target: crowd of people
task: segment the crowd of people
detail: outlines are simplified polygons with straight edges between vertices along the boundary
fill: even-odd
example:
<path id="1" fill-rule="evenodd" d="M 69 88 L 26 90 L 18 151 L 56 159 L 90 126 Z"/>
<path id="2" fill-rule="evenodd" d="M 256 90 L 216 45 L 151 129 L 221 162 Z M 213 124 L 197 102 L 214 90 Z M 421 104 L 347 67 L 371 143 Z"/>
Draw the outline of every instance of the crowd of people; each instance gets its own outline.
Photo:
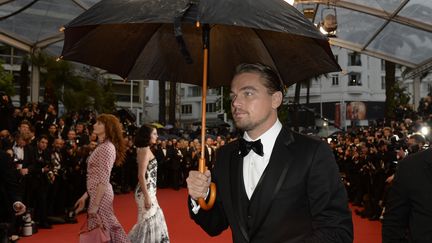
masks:
<path id="1" fill-rule="evenodd" d="M 1 221 L 8 222 L 8 235 L 19 235 L 23 224 L 20 218 L 14 214 L 13 209 L 21 214 L 24 205 L 39 228 L 51 228 L 53 223 L 76 223 L 75 215 L 76 203 L 86 191 L 87 159 L 101 142 L 93 129 L 97 116 L 92 112 L 72 113 L 58 118 L 54 105 L 31 104 L 18 108 L 13 106 L 8 98 L 3 98 L 0 110 L 0 150 L 7 153 L 9 160 L 0 162 L 10 165 L 13 169 L 18 186 L 13 188 L 18 199 L 14 200 L 5 196 L 15 206 L 6 212 L 2 212 Z M 362 217 L 371 220 L 384 219 L 388 189 L 391 185 L 400 160 L 404 159 L 407 155 L 417 153 L 427 148 L 429 139 L 419 133 L 422 127 L 431 124 L 432 120 L 427 108 L 421 107 L 421 113 L 402 113 L 401 118 L 388 122 L 377 122 L 368 127 L 357 127 L 345 132 L 340 132 L 323 139 L 330 145 L 349 199 L 353 205 L 361 207 L 356 213 Z M 186 178 L 191 170 L 196 170 L 201 151 L 201 146 L 205 146 L 205 159 L 207 168 L 212 171 L 216 162 L 216 157 L 221 147 L 237 139 L 237 134 L 212 135 L 207 137 L 204 145 L 190 134 L 178 134 L 171 136 L 161 136 L 148 146 L 157 163 L 157 187 L 178 189 L 187 186 Z M 137 129 L 124 123 L 122 136 L 125 147 L 124 162 L 113 167 L 110 179 L 115 193 L 127 193 L 135 190 L 139 182 L 137 158 L 137 148 L 134 135 Z M 160 134 L 171 135 L 162 130 Z M 22 204 L 15 205 L 15 200 Z"/>
<path id="2" fill-rule="evenodd" d="M 53 105 L 35 104 L 29 104 L 22 107 L 14 107 L 6 95 L 6 102 L 2 102 L 0 109 L 0 150 L 7 154 L 8 161 L 1 161 L 14 169 L 14 179 L 20 184 L 13 189 L 27 209 L 38 228 L 51 228 L 53 223 L 76 223 L 75 214 L 75 203 L 86 190 L 87 159 L 99 144 L 98 137 L 93 130 L 93 126 L 96 122 L 96 115 L 92 112 L 75 112 L 59 117 Z M 198 139 L 193 139 L 195 133 L 188 133 L 186 138 L 177 132 L 175 136 L 162 129 L 161 134 L 167 135 L 159 137 L 155 143 L 150 145 L 158 163 L 157 184 L 160 189 L 169 187 L 178 190 L 186 185 L 185 180 L 190 169 L 197 166 L 200 155 L 201 145 Z M 137 128 L 124 120 L 123 127 L 123 141 L 126 146 L 124 162 L 113 167 L 110 180 L 115 193 L 127 193 L 132 191 L 136 188 L 138 181 L 137 149 L 134 143 L 134 134 Z M 226 142 L 221 136 L 207 137 L 205 150 L 209 168 L 213 166 L 217 147 L 221 146 Z M 22 216 L 17 217 L 9 209 L 0 220 L 2 222 L 8 222 L 9 234 L 19 235 L 23 225 Z"/>

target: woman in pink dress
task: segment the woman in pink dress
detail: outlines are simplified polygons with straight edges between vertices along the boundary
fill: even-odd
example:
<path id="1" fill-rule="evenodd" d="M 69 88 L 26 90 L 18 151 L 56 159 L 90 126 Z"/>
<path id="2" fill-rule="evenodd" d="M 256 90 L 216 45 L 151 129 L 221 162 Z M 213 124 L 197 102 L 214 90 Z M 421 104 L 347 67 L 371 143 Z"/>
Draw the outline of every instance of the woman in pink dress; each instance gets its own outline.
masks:
<path id="1" fill-rule="evenodd" d="M 124 230 L 115 216 L 113 209 L 113 201 L 114 195 L 112 187 L 110 183 L 110 176 L 111 170 L 114 164 L 118 165 L 122 163 L 125 156 L 126 146 L 123 141 L 121 124 L 115 116 L 108 114 L 102 114 L 97 117 L 93 132 L 97 135 L 99 144 L 89 157 L 87 164 L 87 191 L 75 204 L 77 213 L 82 210 L 88 197 L 90 200 L 87 213 L 89 217 L 88 228 L 91 229 L 96 226 L 96 216 L 99 216 L 104 226 L 110 233 L 112 243 L 119 243 L 130 242 Z"/>

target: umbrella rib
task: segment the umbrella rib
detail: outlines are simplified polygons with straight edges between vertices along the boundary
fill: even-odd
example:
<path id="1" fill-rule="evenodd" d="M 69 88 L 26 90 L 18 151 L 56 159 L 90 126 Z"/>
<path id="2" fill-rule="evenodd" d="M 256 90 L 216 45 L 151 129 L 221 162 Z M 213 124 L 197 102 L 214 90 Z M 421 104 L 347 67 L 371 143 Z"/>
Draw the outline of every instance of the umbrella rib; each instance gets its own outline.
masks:
<path id="1" fill-rule="evenodd" d="M 256 35 L 261 41 L 261 42 L 264 46 L 271 59 L 273 65 L 277 72 L 278 73 L 280 73 L 278 67 L 276 65 L 275 59 L 273 57 L 267 46 L 267 45 L 264 41 L 262 37 L 261 39 L 261 36 L 257 30 L 258 29 L 253 28 L 252 29 L 256 34 Z M 268 64 L 264 63 L 262 64 L 268 65 L 270 64 L 266 63 Z M 282 81 L 283 83 L 283 80 Z"/>
<path id="2" fill-rule="evenodd" d="M 143 43 L 142 47 L 140 49 L 141 51 L 135 53 L 134 59 L 132 60 L 137 60 L 143 50 L 153 37 L 157 31 L 158 32 L 163 25 L 163 23 L 160 23 L 159 25 L 150 36 L 151 36 L 149 40 L 148 41 Z M 138 62 L 134 62 L 134 64 L 130 66 L 126 73 L 126 78 L 128 77 L 130 73 L 133 69 L 137 63 Z"/>

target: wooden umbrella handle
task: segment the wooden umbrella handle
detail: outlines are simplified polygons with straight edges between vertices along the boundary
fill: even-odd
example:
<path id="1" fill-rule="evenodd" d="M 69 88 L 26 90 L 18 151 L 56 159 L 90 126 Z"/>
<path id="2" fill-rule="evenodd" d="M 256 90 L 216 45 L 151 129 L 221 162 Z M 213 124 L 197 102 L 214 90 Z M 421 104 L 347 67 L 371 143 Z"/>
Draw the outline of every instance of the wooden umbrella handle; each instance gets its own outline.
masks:
<path id="1" fill-rule="evenodd" d="M 202 98 L 202 110 L 201 115 L 202 113 L 201 130 L 201 155 L 199 161 L 199 172 L 203 173 L 207 170 L 204 156 L 205 152 L 205 143 L 206 121 L 206 107 L 207 89 L 208 67 L 208 63 L 209 51 L 208 49 L 209 45 L 210 29 L 208 24 L 204 24 L 203 29 L 203 34 L 202 32 L 203 38 L 203 75 Z M 198 202 L 200 206 L 203 210 L 209 210 L 213 207 L 216 197 L 216 185 L 212 182 L 210 185 L 209 199 L 207 204 L 204 198 L 198 198 Z M 199 22 L 198 21 L 196 27 L 200 27 Z"/>
<path id="2" fill-rule="evenodd" d="M 211 182 L 210 186 L 209 197 L 208 203 L 204 198 L 198 198 L 198 202 L 200 206 L 203 210 L 209 210 L 213 207 L 216 197 L 216 184 L 212 182 Z M 199 171 L 202 173 L 204 173 L 207 168 L 206 168 L 205 164 L 205 160 L 204 158 L 200 158 L 199 161 Z"/>

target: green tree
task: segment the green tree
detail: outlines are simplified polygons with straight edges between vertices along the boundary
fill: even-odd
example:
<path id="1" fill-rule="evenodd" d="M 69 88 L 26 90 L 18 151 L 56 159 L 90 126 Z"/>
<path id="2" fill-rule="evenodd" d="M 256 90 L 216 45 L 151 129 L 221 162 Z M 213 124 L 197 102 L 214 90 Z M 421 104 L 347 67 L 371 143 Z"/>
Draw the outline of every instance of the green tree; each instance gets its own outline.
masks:
<path id="1" fill-rule="evenodd" d="M 385 79 L 386 97 L 385 104 L 385 119 L 392 119 L 396 117 L 394 112 L 397 107 L 404 106 L 408 104 L 410 100 L 410 95 L 405 87 L 403 87 L 401 83 L 396 80 L 395 73 L 396 67 L 395 63 L 389 61 L 385 61 L 385 70 L 386 74 Z M 401 75 L 404 76 L 404 73 Z"/>
<path id="2" fill-rule="evenodd" d="M 0 91 L 2 91 L 6 93 L 7 95 L 12 96 L 15 94 L 15 91 L 13 83 L 13 75 L 9 72 L 4 70 L 3 65 L 3 61 L 0 60 Z"/>
<path id="3" fill-rule="evenodd" d="M 18 81 L 20 88 L 20 95 L 19 93 L 20 99 L 20 105 L 21 107 L 27 104 L 28 101 L 27 98 L 29 94 L 28 93 L 28 87 L 30 83 L 30 75 L 28 63 L 27 58 L 26 56 L 21 64 L 19 74 Z"/>
<path id="4" fill-rule="evenodd" d="M 112 81 L 105 79 L 99 70 L 91 67 L 85 67 L 81 69 L 80 75 L 78 75 L 71 63 L 66 61 L 58 61 L 53 57 L 41 52 L 31 55 L 31 60 L 34 65 L 41 70 L 41 83 L 45 83 L 45 88 L 44 101 L 53 104 L 58 105 L 58 101 L 62 101 L 67 111 L 79 111 L 85 109 L 92 109 L 101 113 L 106 112 L 110 113 L 115 111 L 115 104 L 116 98 L 112 91 Z"/>

